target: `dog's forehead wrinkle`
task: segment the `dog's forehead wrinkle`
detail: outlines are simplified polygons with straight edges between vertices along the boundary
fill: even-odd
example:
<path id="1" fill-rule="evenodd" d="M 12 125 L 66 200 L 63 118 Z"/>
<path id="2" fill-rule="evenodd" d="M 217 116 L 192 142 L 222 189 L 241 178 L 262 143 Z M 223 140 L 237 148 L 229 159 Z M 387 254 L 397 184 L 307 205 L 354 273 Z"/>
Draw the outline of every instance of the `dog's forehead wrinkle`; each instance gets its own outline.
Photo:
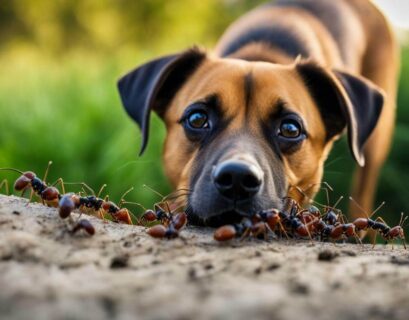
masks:
<path id="1" fill-rule="evenodd" d="M 251 102 L 253 86 L 253 76 L 251 71 L 244 76 L 244 89 L 245 105 L 245 109 L 246 119 L 248 114 Z"/>

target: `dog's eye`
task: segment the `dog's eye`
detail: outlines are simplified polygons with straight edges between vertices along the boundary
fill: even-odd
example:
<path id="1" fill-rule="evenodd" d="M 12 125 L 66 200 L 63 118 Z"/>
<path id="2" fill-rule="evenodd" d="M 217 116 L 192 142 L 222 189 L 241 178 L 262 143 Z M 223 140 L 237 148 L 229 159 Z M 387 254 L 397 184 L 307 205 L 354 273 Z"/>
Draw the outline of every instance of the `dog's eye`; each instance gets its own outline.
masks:
<path id="1" fill-rule="evenodd" d="M 279 135 L 283 136 L 283 137 L 292 139 L 297 138 L 301 135 L 301 125 L 296 121 L 292 119 L 288 119 L 290 120 L 284 120 L 281 124 L 279 130 Z"/>
<path id="2" fill-rule="evenodd" d="M 194 111 L 196 112 L 192 112 L 187 118 L 187 121 L 190 127 L 197 129 L 208 128 L 209 126 L 208 119 L 208 115 L 203 111 Z"/>

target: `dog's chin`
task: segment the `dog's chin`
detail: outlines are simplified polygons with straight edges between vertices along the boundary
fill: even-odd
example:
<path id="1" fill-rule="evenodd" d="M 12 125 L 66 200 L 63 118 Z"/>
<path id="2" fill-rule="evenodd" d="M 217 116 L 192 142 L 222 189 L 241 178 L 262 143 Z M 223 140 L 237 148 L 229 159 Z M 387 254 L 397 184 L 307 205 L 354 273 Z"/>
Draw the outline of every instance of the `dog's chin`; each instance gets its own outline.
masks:
<path id="1" fill-rule="evenodd" d="M 201 217 L 193 212 L 188 212 L 188 217 L 189 223 L 195 225 L 199 226 L 218 227 L 228 224 L 233 224 L 241 222 L 244 217 L 249 215 L 242 214 L 235 210 L 228 210 L 216 215 L 204 218 Z"/>

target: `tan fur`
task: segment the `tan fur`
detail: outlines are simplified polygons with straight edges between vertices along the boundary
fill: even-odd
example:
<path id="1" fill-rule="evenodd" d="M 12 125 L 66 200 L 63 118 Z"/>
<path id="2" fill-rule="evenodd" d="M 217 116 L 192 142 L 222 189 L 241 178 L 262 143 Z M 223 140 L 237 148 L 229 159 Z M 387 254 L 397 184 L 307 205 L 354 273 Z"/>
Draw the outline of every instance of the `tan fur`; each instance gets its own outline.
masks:
<path id="1" fill-rule="evenodd" d="M 296 31 L 303 30 L 304 39 L 312 53 L 310 58 L 327 68 L 336 68 L 364 76 L 386 91 L 387 99 L 378 126 L 365 147 L 366 166 L 356 171 L 353 195 L 366 211 L 371 211 L 378 173 L 388 153 L 394 126 L 397 84 L 398 54 L 396 42 L 384 17 L 370 2 L 359 0 L 338 0 L 339 10 L 343 11 L 348 20 L 345 32 L 348 36 L 341 45 L 348 48 L 345 62 L 341 62 L 341 54 L 325 26 L 311 14 L 296 8 L 280 8 L 276 7 L 257 9 L 247 14 L 232 25 L 221 39 L 215 50 L 216 55 L 211 55 L 206 59 L 177 93 L 164 117 L 168 132 L 163 155 L 166 173 L 175 188 L 184 188 L 189 186 L 189 179 L 197 149 L 186 137 L 178 121 L 187 106 L 212 94 L 218 94 L 221 98 L 221 104 L 226 115 L 235 117 L 225 132 L 248 130 L 262 139 L 259 124 L 261 119 L 266 119 L 278 99 L 284 100 L 305 120 L 309 136 L 299 151 L 284 157 L 285 172 L 289 184 L 306 191 L 308 197 L 313 197 L 320 186 L 311 186 L 320 182 L 323 174 L 323 165 L 331 149 L 333 141 L 325 143 L 325 129 L 318 110 L 302 80 L 295 70 L 294 60 L 278 49 L 260 44 L 250 44 L 233 54 L 230 58 L 248 59 L 249 57 L 260 58 L 280 64 L 257 62 L 248 62 L 236 59 L 222 59 L 217 57 L 226 42 L 242 30 L 250 29 L 252 25 L 264 20 L 272 20 L 284 25 L 289 25 Z M 250 112 L 246 118 L 245 98 L 243 82 L 247 73 L 253 74 L 255 95 L 251 99 Z M 290 189 L 290 195 L 301 201 L 306 200 L 299 193 Z M 353 210 L 354 217 L 360 214 Z"/>
<path id="2" fill-rule="evenodd" d="M 301 78 L 295 70 L 295 65 L 284 66 L 261 62 L 253 63 L 237 60 L 226 60 L 214 57 L 210 57 L 189 80 L 189 83 L 178 92 L 171 106 L 165 116 L 168 132 L 165 145 L 164 159 L 165 169 L 173 185 L 177 188 L 188 188 L 189 174 L 196 150 L 187 139 L 178 121 L 182 115 L 185 108 L 192 103 L 201 100 L 210 95 L 215 94 L 219 95 L 221 99 L 221 105 L 227 117 L 235 117 L 229 127 L 225 129 L 225 134 L 234 131 L 250 131 L 262 140 L 262 134 L 259 127 L 260 119 L 267 119 L 273 111 L 273 107 L 278 99 L 286 101 L 290 107 L 304 119 L 310 138 L 303 142 L 303 147 L 297 152 L 284 158 L 287 178 L 290 185 L 295 185 L 307 190 L 311 184 L 318 183 L 322 176 L 322 166 L 328 153 L 329 148 L 325 141 L 325 129 L 320 119 L 319 112 Z M 245 98 L 243 92 L 243 79 L 250 71 L 254 80 L 254 91 L 258 93 L 251 101 L 250 112 L 246 118 L 245 113 Z M 311 196 L 316 188 L 310 188 L 309 192 Z M 292 83 L 290 89 L 286 83 Z M 177 145 L 173 141 L 178 141 Z"/>

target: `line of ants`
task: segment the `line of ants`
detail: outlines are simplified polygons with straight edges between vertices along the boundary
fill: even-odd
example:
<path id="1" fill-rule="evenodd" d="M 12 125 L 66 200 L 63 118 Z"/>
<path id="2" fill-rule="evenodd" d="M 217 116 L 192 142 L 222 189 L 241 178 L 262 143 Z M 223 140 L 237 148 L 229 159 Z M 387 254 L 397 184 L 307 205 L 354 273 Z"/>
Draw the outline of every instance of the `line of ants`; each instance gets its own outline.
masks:
<path id="1" fill-rule="evenodd" d="M 104 184 L 96 194 L 93 189 L 83 182 L 77 183 L 67 183 L 61 178 L 49 186 L 46 181 L 50 166 L 52 162 L 50 160 L 42 180 L 34 172 L 28 171 L 24 172 L 13 168 L 0 168 L 0 170 L 16 171 L 21 176 L 14 182 L 14 190 L 22 192 L 22 196 L 30 188 L 30 203 L 35 193 L 45 205 L 58 208 L 60 218 L 65 219 L 69 218 L 73 224 L 69 231 L 73 234 L 81 230 L 92 236 L 96 230 L 88 219 L 81 219 L 82 214 L 92 215 L 105 220 L 107 216 L 115 223 L 133 224 L 133 220 L 139 225 L 145 225 L 156 222 L 160 223 L 149 228 L 146 233 L 155 238 L 165 238 L 170 239 L 178 237 L 180 232 L 185 226 L 188 220 L 187 214 L 182 210 L 184 205 L 171 209 L 170 202 L 189 193 L 189 189 L 179 189 L 165 197 L 145 184 L 145 186 L 162 198 L 159 202 L 154 204 L 154 209 L 147 209 L 139 203 L 126 201 L 125 196 L 134 189 L 132 187 L 121 196 L 118 205 L 108 199 L 107 195 L 104 199 L 100 197 L 106 185 Z M 353 237 L 358 243 L 362 243 L 358 234 L 362 231 L 373 230 L 388 242 L 400 238 L 406 250 L 406 244 L 403 226 L 407 218 L 402 213 L 399 225 L 390 228 L 380 216 L 374 220 L 370 218 L 383 207 L 385 201 L 369 215 L 350 197 L 361 210 L 366 214 L 366 218 L 358 218 L 349 224 L 340 210 L 336 208 L 343 196 L 332 206 L 329 205 L 329 190 L 333 190 L 328 183 L 322 182 L 327 198 L 327 206 L 312 200 L 315 205 L 310 206 L 306 209 L 301 207 L 294 199 L 287 197 L 281 210 L 273 209 L 263 210 L 243 219 L 240 223 L 222 226 L 214 232 L 214 239 L 218 241 L 227 241 L 237 237 L 244 239 L 249 236 L 267 239 L 268 232 L 273 232 L 276 236 L 290 238 L 298 238 L 323 241 L 338 241 Z M 139 220 L 129 209 L 122 207 L 124 204 L 138 206 L 145 211 Z M 64 186 L 68 184 L 81 185 L 83 191 L 79 193 L 66 193 Z M 0 184 L 0 189 L 5 188 L 7 195 L 9 192 L 8 180 L 2 180 Z M 74 223 L 70 214 L 77 209 L 80 213 L 79 217 Z M 292 187 L 298 192 L 306 198 L 305 191 L 297 187 Z M 61 186 L 61 192 L 57 189 L 57 185 Z M 316 205 L 323 207 L 321 212 Z M 92 195 L 86 195 L 86 190 Z"/>
<path id="2" fill-rule="evenodd" d="M 362 244 L 359 234 L 362 231 L 374 230 L 378 234 L 387 242 L 397 239 L 401 240 L 406 250 L 406 241 L 403 226 L 408 217 L 404 217 L 402 212 L 399 224 L 391 228 L 380 216 L 375 219 L 370 218 L 383 207 L 385 201 L 369 215 L 365 218 L 358 218 L 348 224 L 345 217 L 340 210 L 335 208 L 343 198 L 341 196 L 333 206 L 323 205 L 315 201 L 312 201 L 323 207 L 322 213 L 314 204 L 306 209 L 301 207 L 294 199 L 287 197 L 284 200 L 283 210 L 272 209 L 264 210 L 257 213 L 250 217 L 243 218 L 240 223 L 222 226 L 215 231 L 214 236 L 215 240 L 220 241 L 227 241 L 237 237 L 243 239 L 249 236 L 266 238 L 269 231 L 281 237 L 306 239 L 322 241 L 331 241 L 346 240 L 351 237 L 355 238 L 358 243 Z M 333 190 L 326 182 L 323 182 L 326 186 L 325 190 L 327 195 L 327 203 L 329 203 L 328 189 Z M 352 197 L 348 197 L 352 202 L 366 214 L 356 201 Z M 294 186 L 294 188 L 304 196 L 306 196 L 304 191 Z M 376 237 L 374 237 L 373 247 L 375 247 Z"/>
<path id="3" fill-rule="evenodd" d="M 52 207 L 58 208 L 60 218 L 65 219 L 69 218 L 72 222 L 71 213 L 75 210 L 80 211 L 80 216 L 73 224 L 70 231 L 73 235 L 82 229 L 84 231 L 91 236 L 95 234 L 95 229 L 89 220 L 80 218 L 82 214 L 92 215 L 104 220 L 109 216 L 113 222 L 128 224 L 133 224 L 132 216 L 137 224 L 145 224 L 151 222 L 158 221 L 161 223 L 150 228 L 146 231 L 153 237 L 160 238 L 174 238 L 178 236 L 181 229 L 186 225 L 187 217 L 184 212 L 175 213 L 171 211 L 167 201 L 171 200 L 175 198 L 172 194 L 166 197 L 162 196 L 162 201 L 154 205 L 155 210 L 147 209 L 138 203 L 125 201 L 125 196 L 134 189 L 132 188 L 126 191 L 121 197 L 118 205 L 109 200 L 108 195 L 104 198 L 100 197 L 106 185 L 104 184 L 96 195 L 93 189 L 83 182 L 77 183 L 67 183 L 61 178 L 49 186 L 46 182 L 47 176 L 52 163 L 50 160 L 42 180 L 34 172 L 30 171 L 24 172 L 14 168 L 0 168 L 0 170 L 17 172 L 21 175 L 15 180 L 14 189 L 24 195 L 27 190 L 30 190 L 29 204 L 32 200 L 34 195 L 38 196 L 43 204 Z M 71 192 L 66 194 L 65 187 L 68 184 L 81 185 L 84 193 L 86 189 L 92 195 L 82 195 L 82 192 L 78 194 Z M 138 205 L 144 209 L 144 213 L 140 219 L 133 215 L 129 209 L 121 207 L 125 204 Z M 0 189 L 5 188 L 7 194 L 9 194 L 9 187 L 7 179 L 0 181 Z M 167 211 L 162 207 L 163 203 L 167 206 Z M 61 186 L 61 192 L 57 189 L 57 185 Z"/>

